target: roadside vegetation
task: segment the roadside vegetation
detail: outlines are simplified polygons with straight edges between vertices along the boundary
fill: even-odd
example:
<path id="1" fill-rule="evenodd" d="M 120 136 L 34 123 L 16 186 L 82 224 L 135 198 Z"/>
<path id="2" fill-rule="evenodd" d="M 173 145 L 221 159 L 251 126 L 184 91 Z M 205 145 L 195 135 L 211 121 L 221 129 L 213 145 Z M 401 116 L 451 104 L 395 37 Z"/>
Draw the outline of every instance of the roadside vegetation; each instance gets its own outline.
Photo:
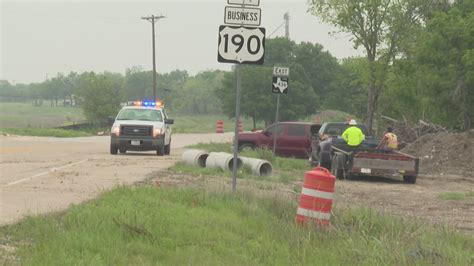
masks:
<path id="1" fill-rule="evenodd" d="M 463 200 L 474 197 L 474 191 L 469 192 L 465 193 L 459 192 L 447 192 L 440 194 L 440 198 L 447 200 Z"/>
<path id="2" fill-rule="evenodd" d="M 170 118 L 174 119 L 175 123 L 172 127 L 173 133 L 215 133 L 216 129 L 216 122 L 219 120 L 223 120 L 224 132 L 234 132 L 235 123 L 235 119 L 230 119 L 223 115 L 180 115 L 176 115 L 169 114 Z M 248 131 L 253 130 L 253 122 L 249 119 L 242 118 L 241 120 L 242 122 L 243 130 Z M 263 123 L 257 123 L 257 128 L 262 129 L 265 127 Z"/>
<path id="3" fill-rule="evenodd" d="M 82 123 L 86 121 L 81 108 L 75 107 L 51 106 L 50 102 L 46 102 L 41 106 L 35 106 L 28 102 L 0 102 L 0 127 L 5 128 L 25 128 L 29 127 L 34 128 L 41 128 L 56 127 L 74 124 Z"/>
<path id="4" fill-rule="evenodd" d="M 331 228 L 302 227 L 294 223 L 296 206 L 294 202 L 285 201 L 275 197 L 263 197 L 247 192 L 240 192 L 234 195 L 221 191 L 206 191 L 194 188 L 157 187 L 148 185 L 133 188 L 123 187 L 106 193 L 97 199 L 78 206 L 71 206 L 65 213 L 27 218 L 18 224 L 0 228 L 0 238 L 3 246 L 15 247 L 8 250 L 0 249 L 4 264 L 16 263 L 42 265 L 107 265 L 152 264 L 181 265 L 185 264 L 204 265 L 226 264 L 235 265 L 346 265 L 350 264 L 365 265 L 471 265 L 474 259 L 474 238 L 453 232 L 445 228 L 432 228 L 417 221 L 409 221 L 363 208 L 335 210 Z"/>
<path id="5" fill-rule="evenodd" d="M 0 135 L 5 135 L 10 134 L 8 135 L 30 136 L 53 137 L 67 138 L 74 137 L 82 137 L 94 135 L 89 132 L 83 131 L 69 130 L 49 128 L 0 128 Z"/>
<path id="6" fill-rule="evenodd" d="M 459 233 L 447 227 L 427 225 L 420 220 L 403 218 L 363 207 L 355 203 L 349 208 L 334 206 L 330 227 L 320 228 L 312 224 L 301 226 L 295 223 L 297 202 L 293 196 L 300 192 L 301 186 L 293 186 L 290 197 L 275 192 L 275 187 L 301 180 L 304 174 L 310 167 L 305 160 L 277 157 L 274 161 L 269 150 L 244 151 L 243 156 L 263 158 L 273 163 L 275 171 L 273 177 L 255 177 L 245 168 L 239 173 L 240 185 L 237 194 L 231 194 L 228 185 L 231 175 L 215 169 L 187 167 L 180 162 L 150 182 L 132 187 L 119 187 L 83 204 L 70 206 L 65 212 L 29 217 L 16 224 L 0 227 L 0 264 L 71 265 L 144 265 L 153 264 L 176 265 L 190 264 L 197 265 L 349 265 L 471 265 L 474 261 L 474 239 L 472 235 Z M 196 144 L 190 148 L 230 152 L 230 143 Z M 176 183 L 164 182 L 171 177 Z"/>

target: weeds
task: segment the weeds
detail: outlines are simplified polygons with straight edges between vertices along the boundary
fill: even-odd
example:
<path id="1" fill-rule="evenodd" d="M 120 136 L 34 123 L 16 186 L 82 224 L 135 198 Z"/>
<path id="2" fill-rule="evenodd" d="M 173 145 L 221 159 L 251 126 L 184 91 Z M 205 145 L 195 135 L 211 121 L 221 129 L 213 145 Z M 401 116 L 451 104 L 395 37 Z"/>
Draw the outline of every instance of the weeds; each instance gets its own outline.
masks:
<path id="1" fill-rule="evenodd" d="M 458 192 L 447 192 L 440 194 L 440 198 L 444 199 L 445 200 L 464 200 L 469 197 L 474 197 L 474 192 L 472 191 L 470 192 L 464 192 L 466 193 Z"/>
<path id="2" fill-rule="evenodd" d="M 0 134 L 8 134 L 24 136 L 42 136 L 59 137 L 63 138 L 74 137 L 78 137 L 91 136 L 92 134 L 88 132 L 83 131 L 67 130 L 62 129 L 44 128 L 0 128 Z"/>
<path id="3" fill-rule="evenodd" d="M 189 188 L 159 188 L 148 186 L 131 188 L 119 188 L 105 194 L 100 198 L 79 206 L 74 206 L 62 214 L 32 217 L 16 225 L 0 228 L 0 238 L 17 247 L 15 255 L 24 264 L 51 265 L 74 264 L 119 264 L 212 265 L 219 264 L 242 265 L 342 265 L 351 264 L 374 265 L 470 265 L 474 249 L 474 239 L 470 236 L 462 235 L 444 228 L 435 229 L 416 221 L 409 221 L 364 208 L 338 209 L 334 210 L 331 227 L 324 229 L 311 226 L 302 227 L 295 224 L 296 202 L 288 201 L 275 197 L 262 197 L 252 193 L 240 192 L 233 194 L 218 191 L 212 192 Z"/>

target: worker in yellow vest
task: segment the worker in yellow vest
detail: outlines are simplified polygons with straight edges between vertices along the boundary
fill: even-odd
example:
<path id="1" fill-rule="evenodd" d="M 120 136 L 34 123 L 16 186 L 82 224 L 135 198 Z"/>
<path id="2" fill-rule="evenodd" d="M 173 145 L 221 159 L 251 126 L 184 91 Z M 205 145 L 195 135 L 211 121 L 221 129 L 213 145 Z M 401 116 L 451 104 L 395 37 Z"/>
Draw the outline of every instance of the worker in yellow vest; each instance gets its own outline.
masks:
<path id="1" fill-rule="evenodd" d="M 346 142 L 350 149 L 351 148 L 355 148 L 359 146 L 365 138 L 365 136 L 362 131 L 358 126 L 357 128 L 357 122 L 353 119 L 351 119 L 348 124 L 349 124 L 349 127 L 343 132 L 341 136 Z"/>
<path id="2" fill-rule="evenodd" d="M 385 132 L 383 137 L 377 147 L 378 149 L 382 149 L 387 151 L 396 150 L 398 149 L 398 140 L 397 136 L 393 133 L 393 128 L 389 126 Z"/>

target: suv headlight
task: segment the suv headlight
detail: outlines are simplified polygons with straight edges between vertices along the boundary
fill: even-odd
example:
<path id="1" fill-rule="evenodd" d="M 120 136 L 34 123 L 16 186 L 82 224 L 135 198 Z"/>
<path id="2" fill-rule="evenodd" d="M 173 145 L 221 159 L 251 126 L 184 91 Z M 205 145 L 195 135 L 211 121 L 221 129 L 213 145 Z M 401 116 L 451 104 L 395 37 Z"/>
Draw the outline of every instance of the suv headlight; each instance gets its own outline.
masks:
<path id="1" fill-rule="evenodd" d="M 120 134 L 120 125 L 114 125 L 111 130 L 111 134 L 115 136 L 119 136 Z"/>
<path id="2" fill-rule="evenodd" d="M 154 128 L 153 131 L 153 137 L 157 137 L 164 134 L 164 129 L 162 128 Z"/>

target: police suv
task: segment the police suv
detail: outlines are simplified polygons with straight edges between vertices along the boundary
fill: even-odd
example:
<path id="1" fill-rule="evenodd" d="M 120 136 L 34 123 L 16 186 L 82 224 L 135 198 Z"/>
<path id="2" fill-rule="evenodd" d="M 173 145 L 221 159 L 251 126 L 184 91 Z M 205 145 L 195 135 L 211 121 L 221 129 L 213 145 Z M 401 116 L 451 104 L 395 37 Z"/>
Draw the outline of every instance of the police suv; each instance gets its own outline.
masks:
<path id="1" fill-rule="evenodd" d="M 125 153 L 128 151 L 156 151 L 157 155 L 161 156 L 165 154 L 170 154 L 171 142 L 171 129 L 170 125 L 174 124 L 174 120 L 167 117 L 164 107 L 163 102 L 159 101 L 138 101 L 130 103 L 132 105 L 123 107 L 118 114 L 111 129 L 110 154 Z"/>

